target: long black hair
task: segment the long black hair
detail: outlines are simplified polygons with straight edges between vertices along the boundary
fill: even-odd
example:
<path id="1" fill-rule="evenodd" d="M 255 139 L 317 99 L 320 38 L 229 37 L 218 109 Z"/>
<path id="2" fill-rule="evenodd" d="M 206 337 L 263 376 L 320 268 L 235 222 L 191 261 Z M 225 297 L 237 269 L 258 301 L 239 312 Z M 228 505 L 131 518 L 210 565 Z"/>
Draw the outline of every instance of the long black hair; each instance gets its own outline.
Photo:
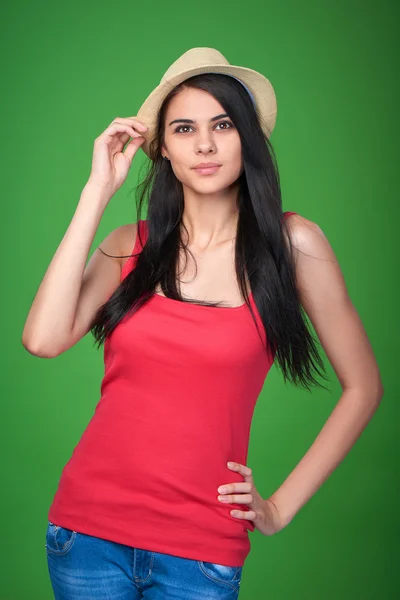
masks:
<path id="1" fill-rule="evenodd" d="M 142 250 L 138 255 L 136 266 L 124 279 L 108 300 L 98 310 L 91 325 L 91 331 L 99 347 L 124 317 L 134 314 L 154 293 L 158 283 L 166 297 L 182 301 L 217 308 L 222 304 L 191 299 L 183 299 L 176 285 L 176 271 L 180 249 L 188 250 L 182 241 L 184 198 L 182 183 L 176 178 L 169 162 L 162 157 L 161 149 L 164 139 L 166 109 L 171 99 L 185 87 L 200 89 L 209 93 L 219 102 L 232 121 L 240 136 L 244 169 L 239 179 L 238 220 L 235 244 L 235 265 L 238 284 L 256 325 L 256 320 L 247 294 L 246 275 L 250 284 L 254 300 L 265 330 L 268 349 L 272 350 L 286 380 L 310 390 L 310 384 L 325 388 L 314 376 L 313 370 L 325 380 L 325 368 L 309 328 L 307 317 L 300 302 L 296 281 L 293 246 L 283 214 L 278 168 L 274 151 L 268 137 L 264 134 L 251 98 L 239 81 L 226 75 L 209 73 L 193 76 L 173 88 L 159 110 L 156 135 L 150 146 L 150 159 L 146 175 L 136 189 L 137 221 L 141 220 L 144 201 L 148 195 L 147 240 L 144 244 L 138 227 L 137 233 Z"/>

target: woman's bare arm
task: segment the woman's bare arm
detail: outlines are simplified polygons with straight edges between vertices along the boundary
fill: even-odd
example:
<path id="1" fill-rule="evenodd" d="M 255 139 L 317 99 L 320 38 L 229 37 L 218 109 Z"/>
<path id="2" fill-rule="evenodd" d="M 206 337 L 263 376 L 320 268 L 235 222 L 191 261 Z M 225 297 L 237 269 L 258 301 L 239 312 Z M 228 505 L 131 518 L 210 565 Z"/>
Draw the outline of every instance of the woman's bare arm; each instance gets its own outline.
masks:
<path id="1" fill-rule="evenodd" d="M 361 319 L 349 296 L 346 283 L 340 266 L 332 248 L 324 233 L 317 224 L 299 215 L 292 215 L 288 220 L 296 253 L 296 275 L 301 301 L 342 388 L 342 393 L 336 405 L 315 440 L 306 453 L 279 488 L 269 499 L 277 508 L 285 527 L 305 503 L 311 498 L 343 460 L 358 439 L 376 411 L 384 395 L 384 390 L 379 369 L 372 347 Z"/>
<path id="2" fill-rule="evenodd" d="M 100 305 L 103 299 L 107 297 L 120 282 L 120 260 L 107 258 L 100 252 L 95 252 L 87 266 L 84 280 L 85 264 L 102 216 L 109 200 L 101 188 L 87 184 L 83 190 L 73 218 L 44 276 L 27 317 L 22 336 L 22 342 L 25 348 L 34 355 L 52 358 L 71 345 L 72 332 L 76 343 L 79 338 L 77 334 L 83 334 L 83 323 L 86 323 L 96 304 Z M 103 242 L 105 252 L 116 255 L 120 254 L 117 244 L 118 236 L 115 229 Z M 81 295 L 83 289 L 89 289 L 90 302 L 85 294 Z M 85 306 L 84 315 L 78 313 L 81 306 Z M 77 321 L 78 329 L 73 328 Z"/>
<path id="3" fill-rule="evenodd" d="M 112 294 L 120 282 L 121 266 L 121 259 L 108 257 L 96 251 L 85 268 L 87 258 L 104 211 L 111 198 L 124 182 L 131 166 L 133 158 L 144 139 L 140 132 L 147 130 L 147 126 L 135 117 L 116 117 L 106 129 L 95 139 L 90 177 L 83 190 L 73 218 L 44 276 L 27 317 L 22 336 L 22 343 L 30 353 L 43 357 L 53 357 L 65 351 L 80 339 L 87 331 L 95 312 Z M 127 226 L 122 226 L 109 234 L 102 244 L 105 252 L 116 256 L 121 254 L 119 246 L 121 232 Z"/>

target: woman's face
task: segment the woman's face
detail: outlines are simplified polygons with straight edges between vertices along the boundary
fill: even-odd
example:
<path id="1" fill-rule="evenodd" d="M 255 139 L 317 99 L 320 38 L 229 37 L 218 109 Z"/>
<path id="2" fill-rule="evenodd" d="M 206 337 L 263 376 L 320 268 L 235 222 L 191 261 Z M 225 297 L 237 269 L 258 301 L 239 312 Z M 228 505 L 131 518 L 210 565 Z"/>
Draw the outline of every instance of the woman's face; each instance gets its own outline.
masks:
<path id="1" fill-rule="evenodd" d="M 165 140 L 162 149 L 163 156 L 167 156 L 176 177 L 186 186 L 200 193 L 213 193 L 226 188 L 231 185 L 239 178 L 243 169 L 242 162 L 240 137 L 232 121 L 226 114 L 224 109 L 215 98 L 205 91 L 192 88 L 184 88 L 170 101 L 165 118 Z M 198 164 L 212 162 L 220 165 L 214 173 L 202 174 L 195 168 Z"/>

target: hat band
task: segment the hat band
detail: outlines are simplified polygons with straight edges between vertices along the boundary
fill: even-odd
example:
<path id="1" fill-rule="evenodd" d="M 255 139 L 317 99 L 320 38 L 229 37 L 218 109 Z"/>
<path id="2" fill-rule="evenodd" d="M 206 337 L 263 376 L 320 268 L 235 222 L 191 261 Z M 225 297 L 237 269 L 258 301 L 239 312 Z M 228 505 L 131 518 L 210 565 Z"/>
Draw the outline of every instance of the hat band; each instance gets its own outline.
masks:
<path id="1" fill-rule="evenodd" d="M 241 83 L 248 93 L 252 101 L 255 108 L 257 107 L 255 99 L 252 93 L 246 85 L 241 80 L 234 76 L 226 73 L 223 74 L 228 76 L 234 78 Z M 222 73 L 215 72 L 211 72 L 210 73 L 216 74 L 220 74 Z"/>

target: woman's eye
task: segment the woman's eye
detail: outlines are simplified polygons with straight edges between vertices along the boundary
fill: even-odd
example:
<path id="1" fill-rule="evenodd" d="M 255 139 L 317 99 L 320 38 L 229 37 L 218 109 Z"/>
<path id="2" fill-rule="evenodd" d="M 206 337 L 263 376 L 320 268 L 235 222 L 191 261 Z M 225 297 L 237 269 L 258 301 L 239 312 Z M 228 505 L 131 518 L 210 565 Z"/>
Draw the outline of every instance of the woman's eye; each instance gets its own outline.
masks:
<path id="1" fill-rule="evenodd" d="M 229 125 L 228 129 L 234 126 L 233 125 L 233 124 L 228 121 L 222 121 L 217 124 L 219 125 Z M 225 127 L 222 129 L 226 129 Z"/>
<path id="2" fill-rule="evenodd" d="M 220 125 L 227 125 L 230 127 L 224 127 L 221 129 L 229 129 L 233 127 L 233 125 L 231 122 L 227 121 L 221 121 L 214 127 L 218 127 Z M 191 128 L 191 126 L 189 125 L 181 125 L 175 129 L 175 132 L 180 133 L 186 133 L 182 131 L 182 129 L 187 128 Z"/>
<path id="3" fill-rule="evenodd" d="M 184 128 L 188 128 L 191 126 L 187 125 L 183 125 L 178 127 L 174 130 L 176 131 L 174 132 L 181 133 L 181 130 Z"/>

